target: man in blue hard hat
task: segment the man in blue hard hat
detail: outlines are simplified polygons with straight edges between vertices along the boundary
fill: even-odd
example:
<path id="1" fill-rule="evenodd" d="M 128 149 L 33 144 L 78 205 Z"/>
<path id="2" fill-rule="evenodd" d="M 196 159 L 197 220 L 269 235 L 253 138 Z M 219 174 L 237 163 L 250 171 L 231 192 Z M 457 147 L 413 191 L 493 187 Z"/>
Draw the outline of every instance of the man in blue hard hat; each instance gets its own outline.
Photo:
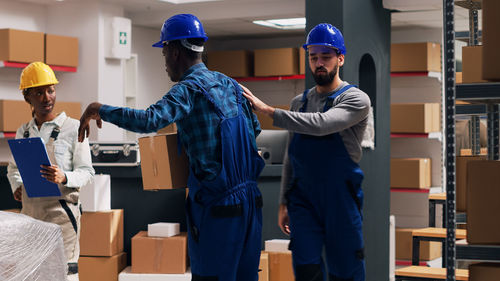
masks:
<path id="1" fill-rule="evenodd" d="M 364 246 L 362 234 L 362 216 L 363 194 L 361 187 L 363 173 L 358 164 L 362 155 L 361 141 L 367 125 L 370 103 L 369 96 L 354 86 L 340 79 L 338 70 L 344 63 L 346 50 L 341 32 L 331 24 L 321 23 L 311 30 L 303 47 L 308 52 L 309 66 L 317 84 L 292 100 L 290 111 L 270 107 L 257 98 L 246 88 L 244 95 L 249 99 L 255 110 L 259 111 L 274 119 L 273 125 L 290 130 L 289 147 L 284 163 L 278 223 L 283 232 L 291 236 L 290 248 L 292 253 L 295 276 L 297 281 L 322 281 L 326 277 L 322 257 L 322 249 L 326 252 L 329 281 L 351 280 L 356 281 L 365 280 Z"/>
<path id="2" fill-rule="evenodd" d="M 186 202 L 188 227 L 188 247 L 191 264 L 192 280 L 247 281 L 257 281 L 260 256 L 262 220 L 262 198 L 256 182 L 265 163 L 257 152 L 255 138 L 260 132 L 260 126 L 247 101 L 242 95 L 242 89 L 234 80 L 218 72 L 209 71 L 202 62 L 201 57 L 207 37 L 200 21 L 195 16 L 188 14 L 178 14 L 166 20 L 161 31 L 161 40 L 152 46 L 162 48 L 168 74 L 172 81 L 177 82 L 163 98 L 145 110 L 140 110 L 103 105 L 96 103 L 90 104 L 82 115 L 79 136 L 81 141 L 88 133 L 90 120 L 95 119 L 100 127 L 102 120 L 112 123 L 125 129 L 141 133 L 154 132 L 174 122 L 177 126 L 180 142 L 187 152 L 191 169 L 188 182 L 189 194 Z"/>

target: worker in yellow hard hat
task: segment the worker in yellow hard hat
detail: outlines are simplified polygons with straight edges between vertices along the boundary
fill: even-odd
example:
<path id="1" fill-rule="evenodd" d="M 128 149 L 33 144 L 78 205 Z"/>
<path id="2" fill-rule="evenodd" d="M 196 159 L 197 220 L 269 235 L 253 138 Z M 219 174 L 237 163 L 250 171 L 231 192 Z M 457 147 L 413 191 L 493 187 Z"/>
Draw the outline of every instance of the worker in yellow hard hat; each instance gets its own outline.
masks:
<path id="1" fill-rule="evenodd" d="M 68 280 L 77 280 L 79 249 L 80 217 L 81 213 L 80 209 L 79 188 L 88 183 L 93 177 L 95 171 L 92 167 L 90 150 L 87 138 L 84 142 L 78 142 L 78 133 L 79 121 L 69 117 L 63 112 L 56 114 L 54 108 L 56 101 L 55 85 L 59 83 L 52 69 L 47 65 L 41 62 L 33 62 L 23 69 L 20 79 L 20 88 L 25 100 L 31 107 L 33 119 L 19 128 L 16 134 L 16 138 L 22 138 L 39 137 L 43 139 L 52 166 L 43 166 L 40 171 L 43 177 L 49 181 L 58 184 L 62 195 L 58 197 L 47 197 L 29 198 L 25 190 L 21 176 L 14 161 L 10 162 L 8 168 L 8 177 L 15 199 L 22 202 L 22 213 L 43 221 L 54 223 L 61 226 L 65 251 L 68 262 Z"/>

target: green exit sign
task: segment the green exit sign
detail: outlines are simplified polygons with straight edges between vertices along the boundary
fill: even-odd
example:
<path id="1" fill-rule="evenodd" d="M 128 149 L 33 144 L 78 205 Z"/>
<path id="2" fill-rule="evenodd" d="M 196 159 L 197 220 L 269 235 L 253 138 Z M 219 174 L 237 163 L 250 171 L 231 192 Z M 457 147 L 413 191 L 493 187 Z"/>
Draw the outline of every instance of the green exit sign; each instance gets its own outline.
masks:
<path id="1" fill-rule="evenodd" d="M 128 44 L 127 43 L 127 32 L 119 32 L 119 44 L 124 45 Z"/>

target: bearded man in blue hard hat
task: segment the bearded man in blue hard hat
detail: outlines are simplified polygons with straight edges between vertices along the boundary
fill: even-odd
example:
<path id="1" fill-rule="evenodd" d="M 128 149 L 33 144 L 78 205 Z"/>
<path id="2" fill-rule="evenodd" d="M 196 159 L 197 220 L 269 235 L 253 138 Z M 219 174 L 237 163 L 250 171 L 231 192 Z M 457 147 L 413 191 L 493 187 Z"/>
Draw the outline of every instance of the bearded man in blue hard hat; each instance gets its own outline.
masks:
<path id="1" fill-rule="evenodd" d="M 145 110 L 116 107 L 94 103 L 90 104 L 82 115 L 79 136 L 81 141 L 88 133 L 90 120 L 95 118 L 99 127 L 103 119 L 127 130 L 143 133 L 154 132 L 174 122 L 177 126 L 180 142 L 187 152 L 191 169 L 188 182 L 189 194 L 187 200 L 188 246 L 191 263 L 192 280 L 249 281 L 257 281 L 260 256 L 262 220 L 262 198 L 256 182 L 265 163 L 258 154 L 255 139 L 260 132 L 260 126 L 247 101 L 242 95 L 242 90 L 237 82 L 221 73 L 209 71 L 202 62 L 201 57 L 207 37 L 200 21 L 192 14 L 178 14 L 166 20 L 161 31 L 161 39 L 152 46 L 162 48 L 162 53 L 165 58 L 166 70 L 172 81 L 177 82 L 163 98 Z"/>
<path id="2" fill-rule="evenodd" d="M 283 232 L 291 236 L 290 248 L 292 252 L 294 270 L 297 281 L 323 281 L 326 277 L 322 255 L 322 249 L 326 252 L 329 280 L 350 280 L 359 281 L 365 279 L 364 246 L 362 232 L 362 216 L 363 194 L 361 186 L 364 175 L 358 164 L 362 155 L 361 141 L 367 125 L 370 106 L 369 95 L 339 78 L 339 68 L 344 64 L 346 50 L 341 32 L 331 24 L 321 23 L 311 30 L 303 47 L 308 53 L 309 66 L 317 85 L 292 99 L 290 111 L 270 107 L 258 99 L 246 87 L 244 94 L 256 110 L 273 118 L 273 125 L 290 131 L 289 144 L 283 170 L 278 223 Z"/>

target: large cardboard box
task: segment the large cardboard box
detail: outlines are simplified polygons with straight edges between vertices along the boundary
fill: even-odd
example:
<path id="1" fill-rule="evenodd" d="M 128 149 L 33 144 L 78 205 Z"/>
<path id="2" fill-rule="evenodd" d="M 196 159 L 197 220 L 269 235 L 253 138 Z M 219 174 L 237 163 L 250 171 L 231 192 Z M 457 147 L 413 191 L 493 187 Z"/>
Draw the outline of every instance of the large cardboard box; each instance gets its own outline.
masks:
<path id="1" fill-rule="evenodd" d="M 390 177 L 391 188 L 411 188 L 426 189 L 430 188 L 431 184 L 431 158 L 391 158 L 391 179 Z"/>
<path id="2" fill-rule="evenodd" d="M 8 61 L 25 63 L 29 63 L 37 61 L 44 61 L 44 33 L 11 29 L 0 29 L 0 61 Z"/>
<path id="3" fill-rule="evenodd" d="M 482 75 L 483 68 L 482 64 L 483 62 L 482 60 L 483 46 L 464 46 L 462 49 L 462 83 L 475 83 L 488 82 L 487 80 L 483 80 Z"/>
<path id="4" fill-rule="evenodd" d="M 176 123 L 171 123 L 171 124 L 157 131 L 158 134 L 176 134 L 177 132 L 177 128 Z"/>
<path id="5" fill-rule="evenodd" d="M 500 264 L 496 263 L 478 263 L 474 264 L 469 265 L 469 281 L 498 281 L 500 276 Z"/>
<path id="6" fill-rule="evenodd" d="M 261 252 L 259 267 L 258 277 L 258 281 L 269 281 L 269 254 L 265 252 Z"/>
<path id="7" fill-rule="evenodd" d="M 139 145 L 141 157 L 141 166 L 143 185 L 144 190 L 172 189 L 175 188 L 185 188 L 187 185 L 187 180 L 189 172 L 188 161 L 186 154 L 184 152 L 179 155 L 177 143 L 177 133 L 139 138 Z"/>
<path id="8" fill-rule="evenodd" d="M 254 62 L 255 76 L 280 76 L 295 75 L 299 73 L 299 61 L 298 56 L 299 56 L 297 48 L 279 48 L 275 49 L 259 49 L 254 51 Z"/>
<path id="9" fill-rule="evenodd" d="M 107 211 L 111 210 L 111 190 L 110 175 L 99 174 L 94 176 L 93 181 L 80 189 L 80 198 L 82 205 L 82 211 L 87 212 Z"/>
<path id="10" fill-rule="evenodd" d="M 500 1 L 496 0 L 482 0 L 482 39 L 483 49 L 482 64 L 483 70 L 482 79 L 489 80 L 500 80 L 500 52 L 498 51 L 500 48 L 500 38 L 498 34 L 500 30 L 500 17 L 498 16 L 500 12 Z"/>
<path id="11" fill-rule="evenodd" d="M 26 101 L 22 100 L 0 100 L 0 132 L 16 132 L 19 127 L 24 124 L 28 122 L 32 119 L 32 114 L 30 106 Z M 79 119 L 81 115 L 81 104 L 74 102 L 56 102 L 55 106 L 53 111 L 57 114 L 63 111 L 65 111 L 67 115 L 75 119 Z M 20 97 L 23 95 L 19 93 Z"/>
<path id="12" fill-rule="evenodd" d="M 467 210 L 466 205 L 466 200 L 467 180 L 468 176 L 467 175 L 467 164 L 471 161 L 486 160 L 486 156 L 460 156 L 456 158 L 456 210 L 460 212 L 464 212 Z"/>
<path id="13" fill-rule="evenodd" d="M 78 263 L 78 276 L 80 281 L 118 281 L 118 276 L 121 271 L 126 267 L 127 263 L 126 252 L 122 252 L 117 254 L 110 257 L 80 257 Z"/>
<path id="14" fill-rule="evenodd" d="M 276 281 L 295 280 L 292 264 L 292 257 L 291 252 L 287 253 L 277 252 L 267 252 L 269 255 L 269 281 Z"/>
<path id="15" fill-rule="evenodd" d="M 79 52 L 78 43 L 78 38 L 74 37 L 62 36 L 50 34 L 45 34 L 45 63 L 51 65 L 63 66 L 74 67 L 78 67 L 78 56 Z"/>
<path id="16" fill-rule="evenodd" d="M 412 249 L 413 239 L 412 232 L 417 229 L 413 228 L 396 228 L 396 260 L 412 260 Z M 420 241 L 420 260 L 425 261 L 433 260 L 441 257 L 441 253 L 442 245 L 440 242 L 426 241 Z"/>
<path id="17" fill-rule="evenodd" d="M 124 226 L 123 209 L 114 209 L 114 210 L 98 212 L 83 212 L 81 219 L 80 250 L 80 256 L 112 256 L 124 251 L 123 250 L 124 243 L 123 230 Z"/>
<path id="18" fill-rule="evenodd" d="M 440 103 L 401 103 L 399 104 L 391 104 L 391 133 L 421 133 L 440 132 Z"/>
<path id="19" fill-rule="evenodd" d="M 253 76 L 253 54 L 251 51 L 243 50 L 233 50 L 231 51 L 213 51 L 207 53 L 207 67 L 211 70 L 217 71 L 227 75 L 231 77 L 246 77 Z"/>
<path id="20" fill-rule="evenodd" d="M 499 186 L 500 180 L 500 161 L 477 160 L 479 161 L 472 161 L 467 164 L 467 189 L 466 193 L 467 219 L 467 242 L 470 244 L 500 244 L 500 225 L 497 221 L 497 218 L 500 217 L 500 204 L 498 204 L 498 198 L 500 198 L 500 190 Z"/>
<path id="21" fill-rule="evenodd" d="M 264 114 L 259 112 L 255 112 L 255 113 L 260 124 L 261 129 L 270 130 L 283 130 L 283 128 L 281 128 L 273 126 L 273 119 Z M 291 109 L 290 108 L 290 106 L 288 105 L 272 105 L 272 107 L 287 110 Z"/>
<path id="22" fill-rule="evenodd" d="M 133 273 L 151 273 L 180 274 L 186 272 L 188 263 L 187 246 L 187 233 L 182 233 L 178 235 L 170 237 L 148 237 L 146 231 L 141 231 L 133 237 L 131 241 L 132 246 L 132 258 L 131 260 Z"/>
<path id="23" fill-rule="evenodd" d="M 306 53 L 304 49 L 303 48 L 299 48 L 299 74 L 305 74 L 306 66 L 306 65 L 309 66 L 309 65 L 306 59 Z"/>
<path id="24" fill-rule="evenodd" d="M 441 72 L 441 45 L 437 43 L 427 42 L 420 43 L 403 43 L 391 44 L 391 72 L 421 72 L 426 71 Z"/>

